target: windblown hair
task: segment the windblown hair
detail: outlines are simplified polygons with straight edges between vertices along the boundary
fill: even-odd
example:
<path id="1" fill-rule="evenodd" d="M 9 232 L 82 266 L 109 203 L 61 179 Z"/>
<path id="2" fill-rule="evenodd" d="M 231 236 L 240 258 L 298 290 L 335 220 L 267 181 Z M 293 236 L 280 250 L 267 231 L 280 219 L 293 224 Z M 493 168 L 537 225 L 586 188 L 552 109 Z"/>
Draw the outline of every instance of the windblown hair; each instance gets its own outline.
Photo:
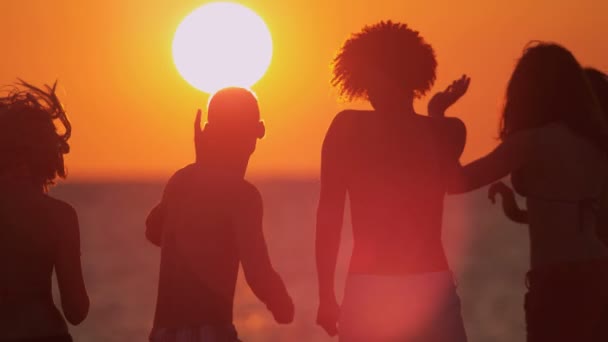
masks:
<path id="1" fill-rule="evenodd" d="M 608 126 L 595 95 L 582 67 L 570 51 L 559 45 L 551 43 L 533 42 L 526 49 L 517 64 L 507 87 L 506 100 L 501 123 L 500 138 L 504 140 L 517 131 L 538 127 L 551 122 L 563 122 L 574 132 L 588 139 L 604 151 L 608 152 Z"/>
<path id="2" fill-rule="evenodd" d="M 361 99 L 367 100 L 371 89 L 376 89 L 387 86 L 386 82 L 401 88 L 406 92 L 412 93 L 415 97 L 422 97 L 432 86 L 436 78 L 435 72 L 437 64 L 433 48 L 424 39 L 418 32 L 411 29 L 405 24 L 388 21 L 383 21 L 373 25 L 364 27 L 362 31 L 354 34 L 345 42 L 334 59 L 332 85 L 337 87 L 341 96 L 348 100 Z"/>
<path id="3" fill-rule="evenodd" d="M 66 172 L 64 162 L 64 154 L 68 153 L 70 148 L 68 143 L 71 133 L 71 126 L 63 107 L 56 95 L 56 82 L 52 87 L 45 85 L 42 89 L 20 80 L 17 84 L 9 88 L 5 95 L 0 98 L 0 126 L 3 130 L 0 134 L 0 173 L 15 167 L 26 167 L 35 186 L 40 186 L 45 190 L 52 185 L 57 177 L 66 178 Z M 57 121 L 62 127 L 62 132 L 58 132 Z"/>

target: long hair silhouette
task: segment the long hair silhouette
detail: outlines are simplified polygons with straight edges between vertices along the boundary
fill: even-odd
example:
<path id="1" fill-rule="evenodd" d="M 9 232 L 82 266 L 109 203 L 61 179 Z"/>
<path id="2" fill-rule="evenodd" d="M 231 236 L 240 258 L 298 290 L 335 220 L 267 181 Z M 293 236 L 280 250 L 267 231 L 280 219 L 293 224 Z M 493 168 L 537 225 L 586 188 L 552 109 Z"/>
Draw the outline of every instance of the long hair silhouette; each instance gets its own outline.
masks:
<path id="1" fill-rule="evenodd" d="M 22 80 L 6 90 L 6 95 L 0 98 L 0 188 L 0 271 L 2 278 L 0 285 L 0 341 L 45 341 L 68 342 L 72 341 L 66 322 L 77 325 L 86 318 L 89 308 L 89 300 L 83 278 L 80 259 L 80 232 L 77 213 L 69 204 L 49 196 L 46 192 L 56 179 L 66 177 L 64 158 L 70 147 L 68 141 L 71 135 L 71 126 L 64 109 L 56 95 L 56 84 L 39 88 Z M 61 301 L 63 317 L 53 301 L 52 288 L 53 273 L 56 277 Z"/>
<path id="2" fill-rule="evenodd" d="M 525 129 L 536 128 L 551 122 L 562 121 L 575 132 L 589 139 L 601 149 L 608 152 L 608 127 L 583 69 L 571 52 L 558 44 L 550 43 L 533 42 L 525 50 L 523 55 L 517 64 L 509 82 L 506 93 L 506 99 L 500 129 L 500 137 L 503 141 L 514 133 Z"/>

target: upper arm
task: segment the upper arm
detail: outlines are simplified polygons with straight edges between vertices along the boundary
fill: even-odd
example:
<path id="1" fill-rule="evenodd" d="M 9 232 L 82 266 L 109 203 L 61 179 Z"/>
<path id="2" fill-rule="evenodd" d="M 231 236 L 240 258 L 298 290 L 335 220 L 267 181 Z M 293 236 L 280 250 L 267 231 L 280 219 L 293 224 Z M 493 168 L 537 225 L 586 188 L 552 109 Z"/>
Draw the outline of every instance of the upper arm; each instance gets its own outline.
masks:
<path id="1" fill-rule="evenodd" d="M 242 193 L 240 197 L 239 205 L 234 212 L 235 214 L 233 218 L 234 231 L 239 257 L 246 275 L 251 275 L 252 271 L 255 273 L 256 269 L 270 266 L 266 243 L 263 232 L 263 205 L 261 196 L 257 190 L 252 186 L 248 186 Z"/>
<path id="2" fill-rule="evenodd" d="M 146 220 L 146 230 L 145 234 L 147 239 L 153 244 L 160 247 L 162 243 L 163 227 L 167 214 L 167 204 L 169 200 L 170 194 L 173 190 L 172 190 L 176 185 L 180 171 L 170 178 L 163 192 L 161 200 L 150 212 Z"/>
<path id="3" fill-rule="evenodd" d="M 320 205 L 340 202 L 344 202 L 346 191 L 346 175 L 344 170 L 348 168 L 348 160 L 346 151 L 343 147 L 346 134 L 344 127 L 344 123 L 347 117 L 347 113 L 343 112 L 337 115 L 332 122 L 325 137 L 322 148 L 321 169 L 321 192 Z"/>
<path id="4" fill-rule="evenodd" d="M 60 230 L 58 249 L 56 254 L 55 267 L 58 285 L 61 297 L 62 307 L 67 320 L 73 324 L 79 324 L 87 316 L 89 305 L 89 301 L 84 282 L 81 265 L 80 240 L 80 231 L 77 214 L 73 208 L 66 205 L 61 211 L 59 216 Z"/>
<path id="5" fill-rule="evenodd" d="M 165 216 L 165 211 L 166 204 L 162 201 L 152 209 L 148 216 L 146 220 L 146 238 L 153 244 L 160 247 L 162 242 L 163 227 Z"/>
<path id="6" fill-rule="evenodd" d="M 500 144 L 489 154 L 463 167 L 457 167 L 455 171 L 451 176 L 448 188 L 450 193 L 461 193 L 471 191 L 494 182 L 504 177 L 523 166 L 533 152 L 534 146 L 534 132 L 524 131 L 514 134 L 505 140 Z"/>
<path id="7" fill-rule="evenodd" d="M 442 170 L 445 174 L 449 174 L 450 170 L 459 164 L 459 160 L 464 150 L 466 142 L 466 127 L 460 119 L 451 117 L 449 118 L 441 117 L 439 118 L 433 118 L 434 122 L 437 123 L 439 127 L 438 132 L 439 150 Z"/>
<path id="8" fill-rule="evenodd" d="M 315 243 L 316 257 L 320 287 L 320 293 L 321 297 L 333 296 L 333 274 L 335 267 L 340 240 L 340 236 L 343 220 L 347 188 L 345 169 L 349 166 L 343 146 L 345 140 L 345 131 L 342 126 L 346 113 L 340 113 L 333 121 L 326 135 L 323 145 L 321 171 L 321 182 L 320 197 L 317 210 L 316 239 Z"/>
<path id="9" fill-rule="evenodd" d="M 443 146 L 447 154 L 448 161 L 458 161 L 462 154 L 465 146 L 467 133 L 465 124 L 459 118 L 442 118 L 444 121 L 442 136 Z"/>
<path id="10" fill-rule="evenodd" d="M 235 216 L 233 220 L 238 251 L 240 260 L 246 280 L 255 295 L 266 304 L 273 313 L 277 321 L 289 322 L 293 317 L 293 305 L 282 280 L 271 264 L 263 231 L 263 205 L 261 196 L 254 186 L 247 184 L 246 189 L 239 198 L 241 199 L 239 207 L 234 212 Z"/>

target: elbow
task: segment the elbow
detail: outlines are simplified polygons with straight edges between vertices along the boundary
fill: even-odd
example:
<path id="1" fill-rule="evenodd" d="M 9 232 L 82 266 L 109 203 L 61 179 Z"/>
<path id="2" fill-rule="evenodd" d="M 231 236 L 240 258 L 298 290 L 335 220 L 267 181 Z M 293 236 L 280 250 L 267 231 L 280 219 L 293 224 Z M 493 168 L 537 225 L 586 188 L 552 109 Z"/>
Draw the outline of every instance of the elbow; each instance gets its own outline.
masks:
<path id="1" fill-rule="evenodd" d="M 161 246 L 161 239 L 160 234 L 155 234 L 153 230 L 150 226 L 148 226 L 145 234 L 147 240 L 153 244 L 159 247 Z"/>
<path id="2" fill-rule="evenodd" d="M 64 315 L 67 321 L 72 325 L 78 325 L 84 321 L 88 315 L 90 304 L 88 296 L 84 296 L 84 298 L 78 304 L 74 303 L 74 304 L 63 305 L 64 311 Z"/>
<path id="3" fill-rule="evenodd" d="M 146 221 L 146 228 L 145 235 L 147 240 L 153 244 L 160 247 L 162 238 L 162 222 L 152 215 L 150 215 Z"/>

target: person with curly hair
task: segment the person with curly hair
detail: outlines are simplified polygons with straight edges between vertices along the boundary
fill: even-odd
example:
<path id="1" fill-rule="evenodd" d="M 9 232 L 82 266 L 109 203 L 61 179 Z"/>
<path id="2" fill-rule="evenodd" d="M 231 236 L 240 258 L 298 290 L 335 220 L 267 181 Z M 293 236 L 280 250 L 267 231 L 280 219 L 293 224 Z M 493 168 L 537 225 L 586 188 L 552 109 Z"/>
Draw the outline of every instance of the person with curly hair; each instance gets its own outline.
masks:
<path id="1" fill-rule="evenodd" d="M 384 21 L 364 28 L 346 41 L 334 59 L 332 83 L 346 100 L 364 100 L 370 103 L 374 110 L 346 110 L 339 113 L 333 120 L 323 143 L 321 169 L 321 191 L 317 214 L 316 253 L 320 299 L 317 322 L 330 335 L 339 334 L 340 341 L 466 341 L 459 300 L 441 240 L 443 201 L 446 190 L 446 174 L 450 164 L 457 163 L 464 146 L 466 135 L 464 124 L 458 119 L 443 117 L 443 112 L 466 91 L 468 77 L 458 80 L 450 87 L 462 92 L 451 91 L 441 98 L 430 103 L 431 117 L 417 114 L 412 103 L 429 91 L 435 80 L 436 60 L 434 50 L 418 32 L 401 23 Z M 347 194 L 350 202 L 354 243 L 342 303 L 338 304 L 334 288 L 335 270 Z"/>
<path id="2" fill-rule="evenodd" d="M 608 123 L 590 81 L 582 67 L 571 52 L 559 44 L 538 42 L 528 46 L 516 66 L 508 85 L 500 132 L 501 143 L 489 154 L 467 165 L 455 169 L 448 185 L 449 193 L 464 193 L 493 183 L 510 174 L 515 190 L 526 198 L 527 211 L 518 210 L 513 200 L 504 203 L 512 218 L 521 222 L 528 222 L 530 241 L 530 269 L 526 276 L 527 291 L 524 302 L 527 336 L 527 341 L 572 341 L 591 342 L 608 341 L 608 330 L 605 323 L 608 306 L 608 248 L 600 239 L 597 229 L 602 216 L 600 212 L 608 184 Z M 509 191 L 505 184 L 492 187 L 490 195 Z"/>
<path id="3" fill-rule="evenodd" d="M 0 189 L 0 271 L 2 275 L 0 283 L 0 341 L 29 342 L 72 342 L 65 320 L 74 325 L 81 323 L 86 317 L 89 309 L 89 301 L 81 270 L 79 226 L 76 212 L 69 204 L 51 197 L 46 192 L 57 178 L 66 178 L 64 155 L 69 152 L 70 124 L 65 112 L 55 93 L 55 86 L 42 89 L 21 81 L 0 99 Z M 54 269 L 60 292 L 63 317 L 53 302 L 52 291 L 52 279 Z M 59 132 L 57 123 L 61 125 L 63 132 Z"/>

